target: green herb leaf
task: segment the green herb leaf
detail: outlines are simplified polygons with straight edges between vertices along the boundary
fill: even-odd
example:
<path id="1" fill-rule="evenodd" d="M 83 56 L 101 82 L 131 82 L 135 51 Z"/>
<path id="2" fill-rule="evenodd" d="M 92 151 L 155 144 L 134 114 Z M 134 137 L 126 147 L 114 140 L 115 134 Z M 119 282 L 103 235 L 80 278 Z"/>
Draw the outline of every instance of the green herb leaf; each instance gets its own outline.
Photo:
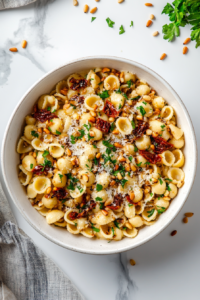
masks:
<path id="1" fill-rule="evenodd" d="M 121 34 L 125 33 L 125 31 L 123 25 L 121 25 L 119 29 L 120 30 L 119 32 L 120 36 Z"/>
<path id="2" fill-rule="evenodd" d="M 113 123 L 115 122 L 111 123 L 110 131 L 112 132 L 116 127 L 115 123 Z"/>
<path id="3" fill-rule="evenodd" d="M 99 184 L 96 185 L 96 190 L 99 191 L 101 191 L 103 188 L 103 186 Z"/>
<path id="4" fill-rule="evenodd" d="M 50 111 L 51 109 L 51 107 L 47 107 L 47 111 Z"/>
<path id="5" fill-rule="evenodd" d="M 123 189 L 125 185 L 128 180 L 124 179 L 123 178 L 120 182 L 122 186 Z"/>
<path id="6" fill-rule="evenodd" d="M 163 180 L 161 178 L 157 179 L 159 180 L 161 186 L 163 184 Z"/>
<path id="7" fill-rule="evenodd" d="M 97 148 L 98 147 L 94 144 L 93 143 L 93 148 Z"/>
<path id="8" fill-rule="evenodd" d="M 130 156 L 128 158 L 132 163 L 133 158 L 134 157 Z"/>
<path id="9" fill-rule="evenodd" d="M 96 228 L 97 227 L 92 226 L 93 231 L 98 232 L 100 232 L 100 229 Z"/>
<path id="10" fill-rule="evenodd" d="M 129 207 L 133 206 L 133 204 L 129 203 L 128 205 Z"/>
<path id="11" fill-rule="evenodd" d="M 133 120 L 131 121 L 132 127 L 134 130 L 136 126 L 134 121 Z"/>
<path id="12" fill-rule="evenodd" d="M 61 134 L 61 131 L 60 133 L 57 129 L 56 132 L 56 134 L 59 135 Z"/>
<path id="13" fill-rule="evenodd" d="M 95 200 L 97 201 L 101 201 L 104 200 L 100 197 L 96 197 Z"/>
<path id="14" fill-rule="evenodd" d="M 170 182 L 172 182 L 172 180 L 168 178 L 166 178 L 164 179 Z"/>
<path id="15" fill-rule="evenodd" d="M 147 105 L 147 102 L 143 101 L 142 103 L 145 105 Z"/>
<path id="16" fill-rule="evenodd" d="M 59 173 L 57 174 L 59 175 L 61 182 L 62 182 L 63 175 Z"/>
<path id="17" fill-rule="evenodd" d="M 120 104 L 118 108 L 119 109 L 121 109 L 122 105 Z"/>
<path id="18" fill-rule="evenodd" d="M 169 185 L 167 183 L 167 190 L 170 191 L 171 191 L 171 189 Z"/>
<path id="19" fill-rule="evenodd" d="M 115 93 L 120 94 L 122 93 L 120 89 L 119 87 L 119 89 L 115 91 Z"/>
<path id="20" fill-rule="evenodd" d="M 133 27 L 133 21 L 131 21 L 130 27 Z"/>
<path id="21" fill-rule="evenodd" d="M 104 203 L 100 203 L 99 207 L 101 210 L 104 209 Z"/>
<path id="22" fill-rule="evenodd" d="M 71 144 L 75 144 L 76 142 L 76 140 L 74 136 L 72 134 L 70 138 L 71 138 L 71 142 L 70 140 Z"/>
<path id="23" fill-rule="evenodd" d="M 30 169 L 33 169 L 33 164 L 30 164 Z"/>
<path id="24" fill-rule="evenodd" d="M 135 97 L 130 99 L 133 100 L 137 100 L 141 98 L 141 96 L 137 96 Z"/>
<path id="25" fill-rule="evenodd" d="M 138 162 L 140 163 L 136 164 L 138 167 L 141 167 L 142 162 Z"/>
<path id="26" fill-rule="evenodd" d="M 112 226 L 112 231 L 113 237 L 115 234 L 115 232 L 113 227 Z"/>
<path id="27" fill-rule="evenodd" d="M 167 208 L 163 207 L 158 206 L 156 207 L 160 209 L 157 209 L 158 213 L 158 214 L 162 214 L 166 209 Z"/>
<path id="28" fill-rule="evenodd" d="M 123 96 L 128 100 L 128 96 L 124 93 L 123 92 Z"/>
<path id="29" fill-rule="evenodd" d="M 153 210 L 147 211 L 148 215 L 148 219 L 149 218 L 154 214 L 155 209 L 151 209 Z"/>
<path id="30" fill-rule="evenodd" d="M 37 138 L 39 137 L 39 134 L 35 131 L 33 131 L 35 130 L 31 131 L 31 135 Z"/>
<path id="31" fill-rule="evenodd" d="M 138 111 L 139 109 L 141 114 L 143 117 L 146 113 L 146 112 L 143 106 L 141 106 L 137 107 Z"/>
<path id="32" fill-rule="evenodd" d="M 49 155 L 49 151 L 47 150 L 45 150 L 42 155 L 44 157 L 45 157 Z"/>
<path id="33" fill-rule="evenodd" d="M 91 128 L 91 124 L 89 122 L 87 126 L 87 124 L 82 125 L 89 131 Z"/>
<path id="34" fill-rule="evenodd" d="M 116 23 L 110 20 L 112 19 L 108 18 L 107 17 L 106 22 L 107 22 L 109 27 L 113 28 L 113 25 Z"/>
<path id="35" fill-rule="evenodd" d="M 138 150 L 138 149 L 135 145 L 134 147 L 134 152 L 137 152 Z"/>
<path id="36" fill-rule="evenodd" d="M 114 223 L 117 228 L 120 229 L 119 224 L 116 219 L 114 222 Z"/>
<path id="37" fill-rule="evenodd" d="M 102 141 L 103 145 L 109 148 L 112 148 L 112 152 L 113 150 L 115 152 L 116 151 L 116 147 L 110 143 L 108 142 L 110 141 L 104 141 L 106 140 Z"/>
<path id="38" fill-rule="evenodd" d="M 99 96 L 103 99 L 105 99 L 109 97 L 109 94 L 107 90 L 105 91 L 101 92 L 103 93 L 98 93 Z"/>
<path id="39" fill-rule="evenodd" d="M 92 23 L 96 18 L 97 17 L 92 17 L 91 20 Z"/>

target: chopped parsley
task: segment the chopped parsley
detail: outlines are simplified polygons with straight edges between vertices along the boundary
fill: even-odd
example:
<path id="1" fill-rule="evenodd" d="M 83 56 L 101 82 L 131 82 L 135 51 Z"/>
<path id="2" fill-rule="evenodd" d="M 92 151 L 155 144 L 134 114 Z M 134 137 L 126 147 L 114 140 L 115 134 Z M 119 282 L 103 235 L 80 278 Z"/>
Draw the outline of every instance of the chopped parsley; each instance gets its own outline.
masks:
<path id="1" fill-rule="evenodd" d="M 112 226 L 112 231 L 113 237 L 115 234 L 115 232 L 113 227 Z"/>
<path id="2" fill-rule="evenodd" d="M 143 117 L 146 113 L 146 112 L 143 106 L 141 106 L 137 107 L 138 111 L 139 109 L 141 114 Z"/>
<path id="3" fill-rule="evenodd" d="M 44 163 L 40 165 L 44 166 L 43 167 L 42 171 L 44 171 L 45 166 L 46 167 L 50 167 L 48 168 L 52 167 L 52 162 L 46 159 L 48 158 L 44 157 Z"/>
<path id="4" fill-rule="evenodd" d="M 123 189 L 125 185 L 128 180 L 124 179 L 123 178 L 120 182 L 122 186 Z"/>
<path id="5" fill-rule="evenodd" d="M 61 146 L 64 150 L 64 146 L 62 145 Z"/>
<path id="6" fill-rule="evenodd" d="M 103 93 L 98 93 L 99 96 L 103 99 L 105 99 L 109 97 L 109 94 L 107 90 L 105 91 L 101 92 Z"/>
<path id="7" fill-rule="evenodd" d="M 167 183 L 167 190 L 170 191 L 171 191 L 171 189 L 169 185 Z"/>
<path id="8" fill-rule="evenodd" d="M 78 223 L 74 222 L 74 225 L 77 226 L 77 224 Z"/>
<path id="9" fill-rule="evenodd" d="M 56 132 L 56 134 L 59 135 L 61 134 L 61 131 L 60 133 L 57 129 Z"/>
<path id="10" fill-rule="evenodd" d="M 34 131 L 31 131 L 31 135 L 38 138 L 39 136 L 39 135 L 36 131 L 32 130 Z"/>
<path id="11" fill-rule="evenodd" d="M 89 122 L 87 126 L 87 124 L 82 125 L 89 131 L 91 128 L 91 124 Z"/>
<path id="12" fill-rule="evenodd" d="M 131 161 L 132 163 L 133 158 L 134 157 L 130 156 L 128 157 L 129 161 Z"/>
<path id="13" fill-rule="evenodd" d="M 100 203 L 99 208 L 102 210 L 104 207 L 104 203 Z"/>
<path id="14" fill-rule="evenodd" d="M 117 228 L 120 229 L 119 224 L 116 219 L 114 222 L 114 223 Z"/>
<path id="15" fill-rule="evenodd" d="M 133 204 L 129 203 L 128 205 L 129 207 L 133 206 Z"/>
<path id="16" fill-rule="evenodd" d="M 120 94 L 122 93 L 120 89 L 120 88 L 116 90 L 115 93 Z"/>
<path id="17" fill-rule="evenodd" d="M 87 163 L 86 166 L 90 172 L 92 172 L 92 168 L 89 167 Z"/>
<path id="18" fill-rule="evenodd" d="M 97 147 L 94 143 L 93 146 L 94 148 L 98 148 Z"/>
<path id="19" fill-rule="evenodd" d="M 130 27 L 133 27 L 133 21 L 131 21 Z"/>
<path id="20" fill-rule="evenodd" d="M 147 105 L 147 102 L 143 101 L 142 103 L 145 105 Z"/>
<path id="21" fill-rule="evenodd" d="M 121 109 L 122 105 L 120 104 L 118 108 L 119 109 Z"/>
<path id="22" fill-rule="evenodd" d="M 148 219 L 149 218 L 154 214 L 155 210 L 156 209 L 151 209 L 153 210 L 147 211 L 148 215 Z"/>
<path id="23" fill-rule="evenodd" d="M 141 96 L 137 96 L 133 98 L 130 99 L 132 100 L 136 100 L 140 99 Z"/>
<path id="24" fill-rule="evenodd" d="M 116 127 L 115 123 L 113 123 L 115 122 L 111 123 L 110 131 L 112 132 Z"/>
<path id="25" fill-rule="evenodd" d="M 163 132 L 165 129 L 165 125 L 164 124 L 162 125 L 161 126 Z"/>
<path id="26" fill-rule="evenodd" d="M 101 201 L 104 200 L 100 197 L 97 197 L 96 196 L 95 201 Z"/>
<path id="27" fill-rule="evenodd" d="M 150 196 L 153 197 L 153 193 L 151 191 Z"/>
<path id="28" fill-rule="evenodd" d="M 121 34 L 125 33 L 125 31 L 123 25 L 121 25 L 119 29 L 120 30 L 119 32 L 120 36 Z"/>
<path id="29" fill-rule="evenodd" d="M 148 161 L 143 164 L 145 165 L 150 165 L 150 161 L 149 163 Z"/>
<path id="30" fill-rule="evenodd" d="M 170 182 L 172 182 L 172 180 L 168 178 L 166 178 L 164 179 Z"/>
<path id="31" fill-rule="evenodd" d="M 74 107 L 72 108 L 74 109 L 78 108 L 74 105 L 70 103 L 70 106 Z"/>
<path id="32" fill-rule="evenodd" d="M 97 227 L 92 226 L 93 231 L 98 232 L 100 232 L 100 229 L 96 228 Z"/>
<path id="33" fill-rule="evenodd" d="M 33 169 L 33 164 L 30 164 L 30 169 Z"/>
<path id="34" fill-rule="evenodd" d="M 140 163 L 136 164 L 138 167 L 141 167 L 142 162 L 138 162 Z"/>
<path id="35" fill-rule="evenodd" d="M 106 21 L 109 27 L 113 28 L 113 25 L 116 23 L 114 22 L 109 18 L 107 18 Z"/>
<path id="36" fill-rule="evenodd" d="M 74 185 L 80 180 L 76 178 L 71 176 L 70 172 L 68 175 L 67 173 L 67 178 L 70 179 L 70 183 L 68 187 L 67 185 L 67 189 L 71 190 L 75 190 L 75 189 Z"/>
<path id="37" fill-rule="evenodd" d="M 42 155 L 44 157 L 45 157 L 49 155 L 49 151 L 47 150 L 45 150 Z"/>
<path id="38" fill-rule="evenodd" d="M 98 160 L 95 156 L 94 160 L 94 164 L 97 165 L 98 165 Z"/>
<path id="39" fill-rule="evenodd" d="M 128 100 L 128 96 L 124 93 L 123 92 L 123 96 Z"/>
<path id="40" fill-rule="evenodd" d="M 138 150 L 138 149 L 135 145 L 134 147 L 134 152 L 137 152 Z"/>
<path id="41" fill-rule="evenodd" d="M 159 180 L 161 186 L 163 184 L 163 180 L 161 178 L 157 179 Z"/>
<path id="42" fill-rule="evenodd" d="M 62 183 L 62 181 L 63 175 L 58 173 L 59 176 Z"/>
<path id="43" fill-rule="evenodd" d="M 99 191 L 101 191 L 103 188 L 103 186 L 99 184 L 96 185 L 96 190 Z"/>
<path id="44" fill-rule="evenodd" d="M 116 151 L 116 147 L 110 143 L 108 142 L 110 141 L 104 141 L 106 140 L 102 141 L 103 145 L 107 147 L 113 149 L 111 150 L 115 152 Z"/>
<path id="45" fill-rule="evenodd" d="M 135 127 L 135 123 L 132 119 L 131 124 L 133 129 L 135 129 L 136 125 Z"/>
<path id="46" fill-rule="evenodd" d="M 158 213 L 158 214 L 162 214 L 166 209 L 167 208 L 163 207 L 158 206 L 156 207 L 160 209 L 157 209 Z"/>
<path id="47" fill-rule="evenodd" d="M 52 131 L 50 127 L 48 127 L 48 130 L 51 132 Z"/>
<path id="48" fill-rule="evenodd" d="M 77 130 L 80 132 L 80 136 L 74 137 L 72 134 L 71 137 L 71 141 L 69 141 L 73 144 L 77 143 L 76 142 L 76 140 L 81 139 L 83 139 L 81 138 L 85 135 L 85 131 L 83 129 L 79 129 L 81 130 Z"/>
<path id="49" fill-rule="evenodd" d="M 97 17 L 92 17 L 91 20 L 92 23 L 96 18 Z"/>
<path id="50" fill-rule="evenodd" d="M 81 194 L 83 192 L 83 188 L 81 186 L 77 186 L 78 189 Z"/>
<path id="51" fill-rule="evenodd" d="M 71 142 L 70 140 L 71 144 L 75 144 L 76 142 L 76 140 L 74 136 L 72 134 L 71 137 Z"/>
<path id="52" fill-rule="evenodd" d="M 47 110 L 50 111 L 51 109 L 51 107 L 47 107 Z"/>

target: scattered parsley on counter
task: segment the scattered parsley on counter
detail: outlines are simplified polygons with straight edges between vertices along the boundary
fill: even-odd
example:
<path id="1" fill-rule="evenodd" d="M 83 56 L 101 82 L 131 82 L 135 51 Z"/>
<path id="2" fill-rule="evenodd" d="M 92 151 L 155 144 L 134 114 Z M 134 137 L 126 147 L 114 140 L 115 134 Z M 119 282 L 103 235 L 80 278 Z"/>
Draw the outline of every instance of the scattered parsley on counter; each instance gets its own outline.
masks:
<path id="1" fill-rule="evenodd" d="M 121 25 L 119 29 L 120 30 L 119 32 L 120 36 L 121 34 L 125 33 L 125 31 L 123 25 Z"/>
<path id="2" fill-rule="evenodd" d="M 109 18 L 107 18 L 106 21 L 107 22 L 109 27 L 113 28 L 113 25 L 116 23 L 114 22 Z"/>

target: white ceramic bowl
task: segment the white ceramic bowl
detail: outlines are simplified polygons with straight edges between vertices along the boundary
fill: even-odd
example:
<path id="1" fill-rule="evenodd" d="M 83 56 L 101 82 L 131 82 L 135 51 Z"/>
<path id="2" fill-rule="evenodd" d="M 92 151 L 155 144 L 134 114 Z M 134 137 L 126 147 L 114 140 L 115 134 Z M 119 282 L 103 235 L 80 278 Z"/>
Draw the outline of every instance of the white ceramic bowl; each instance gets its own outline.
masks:
<path id="1" fill-rule="evenodd" d="M 50 72 L 33 85 L 22 98 L 13 113 L 9 121 L 5 134 L 2 146 L 1 158 L 2 170 L 5 185 L 13 201 L 29 224 L 44 236 L 53 242 L 61 246 L 75 251 L 92 254 L 109 254 L 116 253 L 128 250 L 138 246 L 148 241 L 160 233 L 173 220 L 180 210 L 187 198 L 192 187 L 195 175 L 197 162 L 197 149 L 194 131 L 189 115 L 183 103 L 177 94 L 167 82 L 152 70 L 142 65 L 132 61 L 120 58 L 99 56 L 101 57 L 93 57 L 83 58 L 73 61 Z M 171 105 L 173 106 L 178 116 L 178 124 L 183 130 L 185 134 L 185 146 L 184 151 L 186 159 L 184 167 L 185 177 L 185 184 L 179 191 L 178 195 L 172 202 L 169 208 L 159 219 L 153 226 L 147 226 L 139 231 L 138 237 L 132 239 L 126 238 L 120 241 L 109 243 L 104 240 L 97 240 L 89 239 L 83 236 L 78 236 L 68 233 L 67 230 L 48 225 L 45 219 L 33 208 L 28 200 L 25 192 L 18 179 L 18 173 L 17 166 L 19 162 L 19 156 L 16 151 L 16 145 L 24 123 L 24 117 L 31 112 L 33 105 L 40 95 L 50 91 L 54 85 L 65 77 L 71 74 L 83 70 L 92 69 L 96 67 L 108 67 L 123 70 L 128 70 L 137 74 L 139 78 L 146 80 L 157 92 L 161 96 Z"/>

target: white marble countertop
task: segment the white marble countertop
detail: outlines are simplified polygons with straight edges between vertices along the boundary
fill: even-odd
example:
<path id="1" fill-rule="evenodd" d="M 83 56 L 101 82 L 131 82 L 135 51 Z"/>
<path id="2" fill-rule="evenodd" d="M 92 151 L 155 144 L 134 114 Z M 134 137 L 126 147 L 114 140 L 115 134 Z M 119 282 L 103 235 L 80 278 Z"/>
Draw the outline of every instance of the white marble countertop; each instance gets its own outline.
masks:
<path id="1" fill-rule="evenodd" d="M 45 73 L 71 59 L 98 54 L 103 55 L 114 55 L 135 60 L 153 69 L 166 79 L 178 93 L 186 105 L 192 118 L 196 131 L 198 142 L 200 142 L 199 91 L 200 48 L 195 49 L 195 42 L 189 43 L 189 51 L 187 55 L 182 55 L 183 40 L 190 35 L 189 27 L 181 29 L 181 36 L 172 43 L 163 40 L 162 34 L 152 38 L 151 33 L 157 29 L 161 34 L 162 25 L 169 21 L 166 15 L 161 16 L 161 12 L 167 0 L 154 0 L 154 7 L 150 8 L 143 5 L 145 1 L 133 0 L 127 0 L 121 5 L 115 0 L 102 0 L 97 3 L 93 0 L 84 1 L 79 0 L 80 5 L 75 8 L 72 4 L 72 0 L 39 0 L 34 4 L 20 9 L 0 11 L 0 100 L 1 104 L 0 115 L 0 141 L 10 115 L 16 104 L 29 87 Z M 85 296 L 86 300 L 94 300 L 107 299 L 111 300 L 152 299 L 157 300 L 180 299 L 184 300 L 188 299 L 199 300 L 199 292 L 200 258 L 199 252 L 200 246 L 200 219 L 197 214 L 200 210 L 200 205 L 198 185 L 199 173 L 197 175 L 194 186 L 185 206 L 170 226 L 158 236 L 146 244 L 123 254 L 107 256 L 93 256 L 80 254 L 61 248 L 47 240 L 30 227 L 9 199 L 11 207 L 19 225 L 48 256 L 52 258 L 69 277 Z M 87 2 L 91 7 L 97 5 L 98 10 L 96 14 L 97 19 L 91 23 L 91 14 L 83 14 L 83 5 Z M 182 223 L 183 213 L 191 210 L 196 214 L 186 225 Z M 150 29 L 145 26 L 150 13 L 154 14 L 156 18 Z M 109 28 L 105 20 L 108 17 L 116 23 L 113 29 Z M 19 47 L 19 53 L 11 53 L 7 50 L 12 46 Z M 27 49 L 21 49 L 20 45 L 23 38 L 28 41 Z M 119 35 L 119 27 L 123 24 L 126 31 L 124 35 Z M 160 62 L 159 57 L 163 52 L 167 53 L 167 58 Z M 175 228 L 179 233 L 174 237 L 170 237 L 170 233 Z M 129 264 L 130 257 L 137 262 L 134 267 Z M 130 20 L 134 20 L 134 26 L 130 28 Z"/>

